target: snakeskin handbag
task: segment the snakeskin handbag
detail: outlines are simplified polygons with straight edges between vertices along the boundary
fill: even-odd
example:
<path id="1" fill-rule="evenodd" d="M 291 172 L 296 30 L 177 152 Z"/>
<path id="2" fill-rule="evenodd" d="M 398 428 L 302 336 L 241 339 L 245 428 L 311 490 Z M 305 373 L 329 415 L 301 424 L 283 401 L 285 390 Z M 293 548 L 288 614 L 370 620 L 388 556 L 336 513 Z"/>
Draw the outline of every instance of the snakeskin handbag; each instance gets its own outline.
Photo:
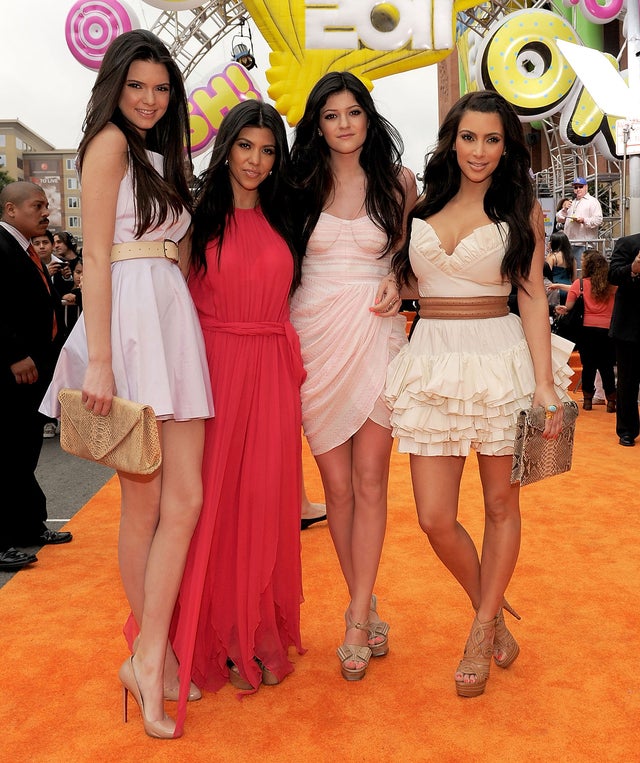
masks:
<path id="1" fill-rule="evenodd" d="M 153 409 L 149 406 L 117 397 L 113 398 L 109 414 L 105 416 L 95 414 L 83 407 L 81 390 L 61 389 L 58 395 L 61 406 L 60 445 L 67 453 L 102 464 L 116 470 L 133 474 L 150 474 L 160 466 L 162 458 L 157 422 Z"/>
<path id="2" fill-rule="evenodd" d="M 520 411 L 518 416 L 511 477 L 511 484 L 519 482 L 521 486 L 533 483 L 545 478 L 566 472 L 571 469 L 576 420 L 578 415 L 578 407 L 575 401 L 563 403 L 564 412 L 562 430 L 555 440 L 545 439 L 542 435 L 545 425 L 545 408 L 538 407 Z"/>

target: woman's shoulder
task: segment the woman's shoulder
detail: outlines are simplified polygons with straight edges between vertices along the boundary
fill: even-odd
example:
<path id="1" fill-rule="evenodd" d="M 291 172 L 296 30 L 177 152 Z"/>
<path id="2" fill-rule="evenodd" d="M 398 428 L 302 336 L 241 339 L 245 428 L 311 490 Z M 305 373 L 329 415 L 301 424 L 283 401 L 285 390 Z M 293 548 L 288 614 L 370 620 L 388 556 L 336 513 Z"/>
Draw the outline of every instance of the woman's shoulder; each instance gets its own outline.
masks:
<path id="1" fill-rule="evenodd" d="M 412 187 L 417 189 L 417 184 L 416 177 L 412 170 L 405 166 L 401 166 L 399 173 L 399 177 L 401 182 L 406 190 Z"/>
<path id="2" fill-rule="evenodd" d="M 112 122 L 108 122 L 96 135 L 91 142 L 92 143 L 97 142 L 103 146 L 126 151 L 128 147 L 127 138 L 119 127 Z"/>
<path id="3" fill-rule="evenodd" d="M 405 204 L 407 212 L 415 206 L 418 197 L 417 188 L 417 183 L 415 175 L 409 168 L 403 166 L 400 171 L 399 178 L 403 188 L 405 196 Z"/>
<path id="4" fill-rule="evenodd" d="M 89 158 L 98 158 L 109 163 L 113 163 L 115 157 L 120 158 L 125 165 L 128 149 L 128 145 L 127 140 L 123 132 L 113 123 L 109 123 L 92 138 L 87 147 L 85 162 Z"/>
<path id="5" fill-rule="evenodd" d="M 128 161 L 127 141 L 123 133 L 114 125 L 108 124 L 91 140 L 87 147 L 82 164 L 81 172 L 83 192 L 88 195 L 92 193 L 103 194 L 117 194 L 117 190 L 127 171 Z"/>

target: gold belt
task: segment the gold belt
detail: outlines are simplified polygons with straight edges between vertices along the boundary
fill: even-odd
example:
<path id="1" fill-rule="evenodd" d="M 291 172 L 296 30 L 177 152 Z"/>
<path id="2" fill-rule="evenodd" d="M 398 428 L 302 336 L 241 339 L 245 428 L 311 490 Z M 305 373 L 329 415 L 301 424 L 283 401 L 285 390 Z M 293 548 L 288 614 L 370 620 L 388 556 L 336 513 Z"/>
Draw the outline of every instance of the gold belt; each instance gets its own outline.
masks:
<path id="1" fill-rule="evenodd" d="M 167 239 L 162 241 L 135 241 L 114 245 L 111 251 L 111 262 L 141 258 L 156 257 L 162 257 L 177 263 L 179 262 L 178 249 L 178 245 L 173 241 Z"/>
<path id="2" fill-rule="evenodd" d="M 510 313 L 507 296 L 483 296 L 479 297 L 422 298 L 418 300 L 420 305 L 419 314 L 420 318 L 455 319 L 474 319 L 502 317 Z"/>

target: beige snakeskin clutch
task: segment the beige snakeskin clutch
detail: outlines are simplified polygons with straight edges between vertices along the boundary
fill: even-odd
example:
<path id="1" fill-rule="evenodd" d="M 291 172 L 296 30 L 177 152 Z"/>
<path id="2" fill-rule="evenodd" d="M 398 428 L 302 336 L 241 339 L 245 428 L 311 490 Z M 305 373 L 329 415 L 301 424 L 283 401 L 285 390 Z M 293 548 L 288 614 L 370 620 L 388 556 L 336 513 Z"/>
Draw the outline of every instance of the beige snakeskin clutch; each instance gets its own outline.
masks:
<path id="1" fill-rule="evenodd" d="M 563 403 L 564 412 L 562 430 L 555 440 L 545 439 L 542 435 L 545 425 L 545 408 L 538 407 L 520 411 L 518 417 L 511 478 L 511 484 L 519 482 L 522 486 L 571 470 L 576 419 L 578 415 L 578 407 L 575 401 Z"/>
<path id="2" fill-rule="evenodd" d="M 60 390 L 58 396 L 61 406 L 60 443 L 62 448 L 73 455 L 100 463 L 116 470 L 134 474 L 150 474 L 160 466 L 162 458 L 157 423 L 154 410 L 149 406 L 114 396 L 108 416 L 101 416 L 87 410 L 82 403 L 81 390 L 65 389 Z"/>

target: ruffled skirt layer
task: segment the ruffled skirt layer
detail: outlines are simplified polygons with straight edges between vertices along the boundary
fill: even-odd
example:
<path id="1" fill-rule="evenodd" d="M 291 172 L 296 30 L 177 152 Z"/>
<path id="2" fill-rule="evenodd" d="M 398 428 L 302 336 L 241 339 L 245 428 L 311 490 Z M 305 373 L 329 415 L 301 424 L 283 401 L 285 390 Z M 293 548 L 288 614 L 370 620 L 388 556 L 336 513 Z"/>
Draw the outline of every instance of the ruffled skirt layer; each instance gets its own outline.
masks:
<path id="1" fill-rule="evenodd" d="M 418 323 L 410 343 L 404 347 L 390 364 L 387 373 L 386 398 L 392 409 L 391 424 L 400 452 L 420 455 L 467 456 L 472 448 L 485 455 L 512 455 L 518 411 L 530 406 L 535 385 L 532 360 L 519 316 L 511 314 L 505 317 L 476 320 L 450 320 L 424 319 Z M 552 334 L 552 363 L 555 385 L 561 399 L 570 399 L 566 393 L 573 372 L 567 363 L 574 345 Z"/>

